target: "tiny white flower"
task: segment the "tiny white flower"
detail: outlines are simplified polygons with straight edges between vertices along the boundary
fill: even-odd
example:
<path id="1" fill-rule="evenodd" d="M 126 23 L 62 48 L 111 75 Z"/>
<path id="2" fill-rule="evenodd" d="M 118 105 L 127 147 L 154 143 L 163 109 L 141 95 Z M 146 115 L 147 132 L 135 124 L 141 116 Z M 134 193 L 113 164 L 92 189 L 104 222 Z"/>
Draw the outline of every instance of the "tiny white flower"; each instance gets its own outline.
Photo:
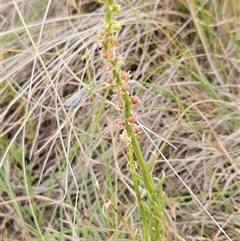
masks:
<path id="1" fill-rule="evenodd" d="M 131 144 L 132 140 L 131 137 L 128 136 L 126 130 L 123 130 L 122 134 L 120 134 L 120 138 L 127 146 Z"/>

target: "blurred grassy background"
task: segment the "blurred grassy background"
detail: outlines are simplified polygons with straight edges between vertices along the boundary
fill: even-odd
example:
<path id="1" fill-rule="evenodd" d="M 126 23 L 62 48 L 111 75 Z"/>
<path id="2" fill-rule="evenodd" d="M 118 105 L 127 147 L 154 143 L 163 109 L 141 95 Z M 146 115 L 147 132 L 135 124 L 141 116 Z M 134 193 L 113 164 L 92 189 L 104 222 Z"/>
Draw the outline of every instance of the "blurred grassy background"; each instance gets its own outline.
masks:
<path id="1" fill-rule="evenodd" d="M 118 114 L 112 102 L 113 95 L 101 89 L 106 77 L 102 74 L 98 48 L 95 36 L 102 24 L 103 8 L 97 1 L 85 0 L 52 1 L 48 0 L 9 1 L 3 0 L 1 11 L 1 37 L 0 132 L 0 240 L 7 240 L 130 240 L 139 226 L 139 216 L 130 176 L 126 169 L 127 160 L 125 145 L 118 139 L 119 131 L 113 126 Z M 124 69 L 132 73 L 132 93 L 137 93 L 141 99 L 140 107 L 134 111 L 148 132 L 150 139 L 143 133 L 138 137 L 147 162 L 151 159 L 151 151 L 157 152 L 157 161 L 153 173 L 157 178 L 163 169 L 166 174 L 165 191 L 168 197 L 165 213 L 169 219 L 169 240 L 229 240 L 217 226 L 215 221 L 223 228 L 231 240 L 240 240 L 240 113 L 240 27 L 239 23 L 240 5 L 239 0 L 205 1 L 176 0 L 150 1 L 118 1 L 122 7 L 122 12 L 116 16 L 123 26 L 119 36 L 118 52 L 125 58 Z M 154 142 L 205 208 L 201 207 L 155 149 Z M 210 213 L 215 222 L 206 214 L 205 209 Z M 166 142 L 170 142 L 176 149 Z"/>

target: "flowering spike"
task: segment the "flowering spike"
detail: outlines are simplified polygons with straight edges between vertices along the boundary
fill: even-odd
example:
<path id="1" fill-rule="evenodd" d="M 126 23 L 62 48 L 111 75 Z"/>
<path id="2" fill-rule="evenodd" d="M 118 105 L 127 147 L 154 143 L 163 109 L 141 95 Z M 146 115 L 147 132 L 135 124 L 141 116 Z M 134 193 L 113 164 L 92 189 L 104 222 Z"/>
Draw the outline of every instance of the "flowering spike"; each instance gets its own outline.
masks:
<path id="1" fill-rule="evenodd" d="M 143 229 L 143 236 L 148 238 L 150 233 L 155 232 L 156 240 L 167 240 L 162 238 L 163 236 L 158 233 L 160 232 L 164 234 L 164 229 L 160 230 L 159 221 L 163 216 L 162 196 L 165 196 L 161 193 L 162 183 L 157 186 L 155 185 L 155 181 L 152 177 L 149 168 L 145 161 L 138 141 L 136 135 L 142 132 L 141 127 L 135 115 L 131 113 L 131 108 L 141 102 L 140 101 L 139 97 L 132 95 L 130 97 L 128 90 L 128 85 L 130 78 L 130 73 L 121 69 L 121 65 L 124 64 L 121 56 L 116 54 L 117 38 L 117 33 L 121 28 L 120 23 L 112 18 L 113 13 L 122 11 L 120 5 L 115 2 L 115 0 L 99 0 L 106 4 L 105 18 L 103 22 L 103 27 L 97 34 L 98 44 L 101 48 L 102 59 L 104 63 L 103 72 L 110 72 L 106 81 L 112 88 L 113 93 L 118 101 L 116 105 L 118 110 L 122 110 L 124 118 L 118 118 L 115 122 L 116 127 L 122 129 L 122 133 L 120 134 L 120 138 L 127 147 L 128 149 L 129 166 L 130 166 L 129 170 L 136 171 L 132 173 L 134 185 L 134 189 L 137 194 L 137 200 L 139 204 L 143 222 L 143 227 L 147 227 L 146 213 L 144 208 L 144 204 L 140 197 L 141 197 L 138 183 L 144 186 L 148 193 L 147 197 L 150 201 L 151 209 L 149 208 L 150 212 L 148 216 L 150 218 L 149 222 L 158 224 L 156 231 L 150 224 L 150 231 L 147 229 Z M 107 202 L 104 206 L 103 213 L 108 219 L 107 212 L 112 202 Z M 137 167 L 139 167 L 139 175 L 136 175 L 136 173 Z M 161 197 L 157 194 L 162 194 Z"/>

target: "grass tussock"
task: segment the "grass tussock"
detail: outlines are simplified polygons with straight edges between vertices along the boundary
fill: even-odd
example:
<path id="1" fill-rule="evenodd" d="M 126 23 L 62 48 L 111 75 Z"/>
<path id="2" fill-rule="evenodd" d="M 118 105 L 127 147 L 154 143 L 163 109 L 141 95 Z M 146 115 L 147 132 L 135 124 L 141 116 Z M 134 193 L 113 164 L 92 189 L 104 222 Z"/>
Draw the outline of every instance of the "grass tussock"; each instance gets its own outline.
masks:
<path id="1" fill-rule="evenodd" d="M 132 240 L 139 225 L 139 213 L 131 179 L 127 167 L 127 152 L 113 123 L 118 115 L 112 93 L 105 92 L 103 85 L 106 77 L 102 72 L 96 35 L 102 24 L 105 9 L 96 1 L 46 1 L 11 1 L 3 0 L 1 11 L 1 38 L 0 129 L 0 240 Z M 168 197 L 165 212 L 169 220 L 167 227 L 170 240 L 194 240 L 239 241 L 240 191 L 240 56 L 239 52 L 240 30 L 239 22 L 240 6 L 239 1 L 205 1 L 172 0 L 168 1 L 119 1 L 123 11 L 117 17 L 123 28 L 118 35 L 119 43 L 117 50 L 125 59 L 124 70 L 131 70 L 132 78 L 130 91 L 140 97 L 141 103 L 135 111 L 144 131 L 138 138 L 146 161 L 150 161 L 155 151 L 157 159 L 152 175 L 160 178 L 163 169 L 166 175 L 164 190 Z M 142 190 L 142 197 L 147 194 Z"/>

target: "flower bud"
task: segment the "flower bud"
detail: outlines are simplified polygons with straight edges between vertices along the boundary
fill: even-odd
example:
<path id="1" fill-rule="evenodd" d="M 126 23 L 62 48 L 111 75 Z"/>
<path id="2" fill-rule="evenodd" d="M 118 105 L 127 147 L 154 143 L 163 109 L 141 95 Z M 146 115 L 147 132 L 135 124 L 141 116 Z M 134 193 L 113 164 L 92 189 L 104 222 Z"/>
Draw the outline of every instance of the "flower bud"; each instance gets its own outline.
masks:
<path id="1" fill-rule="evenodd" d="M 119 4 L 115 3 L 114 3 L 112 7 L 112 11 L 118 13 L 122 12 L 121 11 L 121 6 Z"/>
<path id="2" fill-rule="evenodd" d="M 111 25 L 112 30 L 115 32 L 119 31 L 121 28 L 121 24 L 117 21 L 113 21 Z"/>
<path id="3" fill-rule="evenodd" d="M 101 29 L 97 34 L 97 38 L 100 40 L 102 40 L 103 37 L 106 33 L 107 32 L 103 29 Z"/>

